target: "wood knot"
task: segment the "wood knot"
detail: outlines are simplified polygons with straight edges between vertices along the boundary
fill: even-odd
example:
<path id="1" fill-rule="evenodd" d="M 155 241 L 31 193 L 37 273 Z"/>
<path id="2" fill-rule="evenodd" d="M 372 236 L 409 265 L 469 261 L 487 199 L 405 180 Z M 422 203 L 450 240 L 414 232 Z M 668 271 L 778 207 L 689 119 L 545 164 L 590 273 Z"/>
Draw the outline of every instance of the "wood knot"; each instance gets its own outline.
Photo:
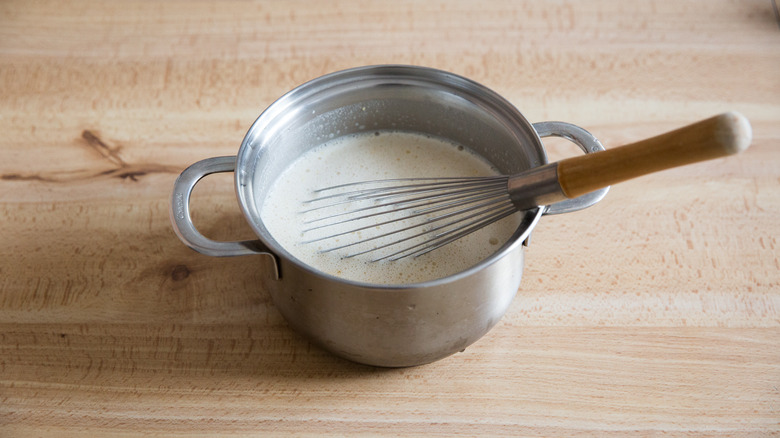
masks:
<path id="1" fill-rule="evenodd" d="M 171 273 L 171 277 L 173 281 L 181 281 L 189 277 L 191 271 L 184 265 L 178 265 L 173 268 Z"/>

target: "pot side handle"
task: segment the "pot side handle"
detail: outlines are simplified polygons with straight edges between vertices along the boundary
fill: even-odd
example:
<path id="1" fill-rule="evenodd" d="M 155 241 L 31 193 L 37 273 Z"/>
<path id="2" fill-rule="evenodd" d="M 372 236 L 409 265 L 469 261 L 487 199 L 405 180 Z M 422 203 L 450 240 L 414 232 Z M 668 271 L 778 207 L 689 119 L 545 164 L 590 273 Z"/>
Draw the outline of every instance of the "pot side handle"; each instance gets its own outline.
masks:
<path id="1" fill-rule="evenodd" d="M 274 256 L 260 240 L 224 242 L 214 241 L 203 236 L 195 227 L 191 219 L 189 204 L 191 193 L 196 183 L 209 174 L 235 171 L 236 156 L 211 157 L 195 163 L 182 172 L 175 182 L 171 202 L 170 215 L 174 231 L 182 242 L 194 250 L 210 256 L 220 257 L 261 254 Z"/>
<path id="2" fill-rule="evenodd" d="M 575 125 L 563 122 L 552 121 L 548 122 L 533 123 L 533 126 L 540 138 L 554 136 L 566 139 L 576 144 L 587 154 L 604 151 L 605 149 L 598 139 L 586 130 Z M 589 207 L 597 203 L 607 194 L 609 187 L 606 187 L 580 196 L 575 198 L 553 203 L 546 207 L 544 214 L 557 214 L 573 212 Z"/>

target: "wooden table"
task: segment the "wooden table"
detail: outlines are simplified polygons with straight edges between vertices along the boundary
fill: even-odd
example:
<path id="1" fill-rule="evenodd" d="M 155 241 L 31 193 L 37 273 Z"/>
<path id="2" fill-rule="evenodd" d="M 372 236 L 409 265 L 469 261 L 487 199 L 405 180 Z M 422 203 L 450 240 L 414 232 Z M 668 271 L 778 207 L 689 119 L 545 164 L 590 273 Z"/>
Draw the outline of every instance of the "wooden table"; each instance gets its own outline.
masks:
<path id="1" fill-rule="evenodd" d="M 401 2 L 214 1 L 184 2 L 4 1 L 0 10 L 0 436 L 300 435 L 583 436 L 758 436 L 780 434 L 780 219 L 780 28 L 771 1 Z M 235 154 L 247 127 L 270 102 L 303 81 L 346 67 L 381 63 L 417 64 L 448 70 L 479 81 L 511 100 L 531 121 L 562 120 L 586 127 L 610 147 L 646 137 L 728 110 L 739 110 L 753 122 L 754 142 L 745 154 L 641 178 L 614 188 L 598 206 L 575 214 L 545 217 L 533 234 L 521 289 L 505 318 L 489 334 L 463 352 L 423 367 L 384 370 L 347 362 L 316 348 L 290 330 L 258 283 L 266 267 L 254 257 L 215 259 L 190 251 L 174 235 L 167 216 L 173 179 L 189 164 L 206 157 Z M 194 220 L 204 233 L 217 240 L 252 237 L 239 211 L 229 174 L 206 178 L 193 195 Z M 552 158 L 578 153 L 566 142 L 548 141 Z"/>

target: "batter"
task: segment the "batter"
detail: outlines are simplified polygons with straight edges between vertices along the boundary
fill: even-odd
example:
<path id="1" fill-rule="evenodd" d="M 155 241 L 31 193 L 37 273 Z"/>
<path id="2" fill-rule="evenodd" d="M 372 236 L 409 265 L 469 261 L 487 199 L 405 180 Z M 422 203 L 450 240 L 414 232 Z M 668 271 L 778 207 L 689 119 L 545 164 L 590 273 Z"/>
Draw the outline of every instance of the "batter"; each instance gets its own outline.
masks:
<path id="1" fill-rule="evenodd" d="M 301 243 L 317 237 L 317 232 L 337 233 L 338 229 L 308 231 L 306 222 L 324 213 L 316 211 L 305 213 L 305 201 L 312 198 L 314 190 L 350 182 L 389 178 L 488 176 L 499 174 L 487 161 L 464 147 L 426 136 L 408 133 L 383 131 L 350 135 L 334 139 L 303 154 L 284 171 L 269 190 L 261 215 L 263 221 L 275 239 L 296 258 L 321 271 L 344 279 L 379 284 L 410 284 L 441 278 L 465 270 L 491 255 L 509 239 L 519 224 L 519 215 L 513 215 L 423 256 L 392 261 L 371 262 L 376 256 L 372 255 L 344 258 L 345 251 L 320 252 L 332 244 L 327 242 Z"/>

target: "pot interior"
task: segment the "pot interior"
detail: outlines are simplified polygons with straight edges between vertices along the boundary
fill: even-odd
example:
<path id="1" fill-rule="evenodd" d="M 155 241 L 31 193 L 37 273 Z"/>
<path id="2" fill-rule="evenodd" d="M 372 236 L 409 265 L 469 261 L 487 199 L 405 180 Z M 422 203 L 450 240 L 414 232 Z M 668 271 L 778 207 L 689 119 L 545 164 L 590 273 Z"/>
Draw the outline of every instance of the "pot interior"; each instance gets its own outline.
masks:
<path id="1" fill-rule="evenodd" d="M 302 85 L 279 99 L 260 116 L 247 133 L 238 155 L 236 167 L 236 185 L 240 203 L 250 224 L 261 239 L 280 255 L 289 255 L 273 238 L 263 224 L 260 215 L 265 197 L 264 192 L 287 166 L 306 151 L 334 138 L 363 132 L 398 131 L 434 136 L 465 146 L 482 156 L 503 173 L 512 174 L 546 163 L 546 156 L 535 130 L 512 105 L 493 92 L 469 80 L 444 72 L 419 67 L 387 66 L 362 68 L 331 74 Z M 513 237 L 505 246 L 511 246 L 528 233 L 539 211 L 530 211 Z"/>

